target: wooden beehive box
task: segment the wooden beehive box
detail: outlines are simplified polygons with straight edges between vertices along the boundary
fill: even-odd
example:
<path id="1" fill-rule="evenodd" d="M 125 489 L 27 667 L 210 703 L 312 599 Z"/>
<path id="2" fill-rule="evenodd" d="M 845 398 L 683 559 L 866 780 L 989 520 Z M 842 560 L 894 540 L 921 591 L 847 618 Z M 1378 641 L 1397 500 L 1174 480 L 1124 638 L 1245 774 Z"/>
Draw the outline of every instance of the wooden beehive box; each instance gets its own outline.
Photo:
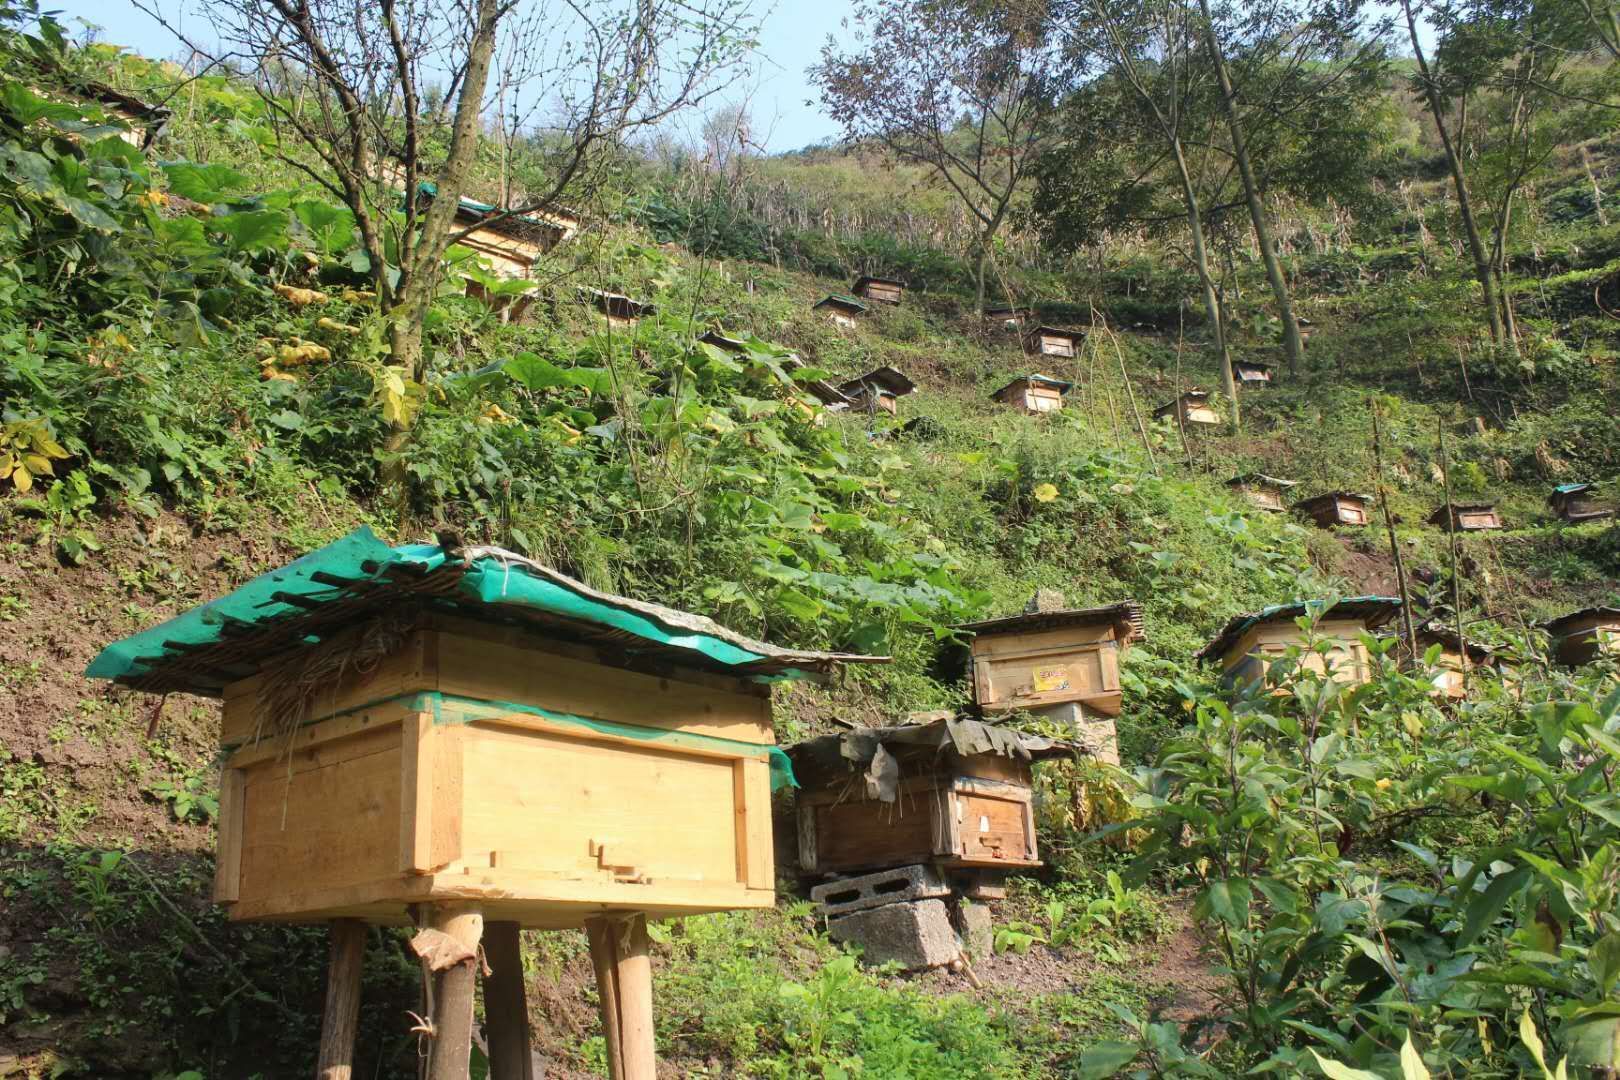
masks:
<path id="1" fill-rule="evenodd" d="M 1572 667 L 1592 662 L 1598 659 L 1620 657 L 1620 608 L 1600 605 L 1574 611 L 1543 623 L 1542 627 L 1552 637 L 1553 653 L 1559 662 Z"/>
<path id="2" fill-rule="evenodd" d="M 825 297 L 812 306 L 812 310 L 821 312 L 836 325 L 848 329 L 855 328 L 857 318 L 867 312 L 867 306 L 852 297 L 835 294 Z"/>
<path id="3" fill-rule="evenodd" d="M 1454 504 L 1450 507 L 1441 506 L 1427 519 L 1428 523 L 1438 527 L 1460 531 L 1477 531 L 1501 529 L 1504 525 L 1494 504 L 1474 503 L 1470 504 Z"/>
<path id="4" fill-rule="evenodd" d="M 827 654 L 794 654 L 740 638 L 698 617 L 603 594 L 511 553 L 477 548 L 457 559 L 430 545 L 392 550 L 363 530 L 231 595 L 109 649 L 90 671 L 144 689 L 223 697 L 221 808 L 216 896 L 235 919 L 408 921 L 406 904 L 475 899 L 489 917 L 541 928 L 580 926 L 588 916 L 614 908 L 666 915 L 770 905 L 773 899 L 769 801 L 775 748 L 765 676 L 826 668 Z"/>
<path id="5" fill-rule="evenodd" d="M 893 414 L 897 412 L 898 398 L 910 395 L 915 389 L 915 384 L 905 375 L 892 367 L 884 366 L 839 385 L 837 389 L 849 399 L 851 409 L 862 410 L 870 408 Z"/>
<path id="6" fill-rule="evenodd" d="M 627 329 L 635 326 L 641 318 L 657 314 L 657 308 L 650 303 L 635 300 L 625 295 L 601 290 L 592 289 L 587 291 L 596 309 L 604 316 L 609 327 L 616 329 Z"/>
<path id="7" fill-rule="evenodd" d="M 1247 501 L 1256 507 L 1271 512 L 1282 512 L 1286 510 L 1288 492 L 1298 483 L 1257 473 L 1237 475 L 1227 481 L 1226 485 L 1241 493 Z"/>
<path id="8" fill-rule="evenodd" d="M 1119 673 L 1120 654 L 1143 635 L 1142 611 L 1134 601 L 1094 608 L 1039 611 L 956 626 L 955 630 L 971 634 L 970 655 L 973 696 L 978 708 L 987 715 L 1075 703 L 1108 716 L 1119 715 L 1122 695 Z"/>
<path id="9" fill-rule="evenodd" d="M 861 276 L 852 285 L 852 294 L 868 301 L 900 305 L 905 285 L 900 280 L 868 276 Z"/>
<path id="10" fill-rule="evenodd" d="M 1438 645 L 1440 650 L 1436 657 L 1431 678 L 1434 696 L 1453 701 L 1466 697 L 1465 664 L 1469 670 L 1501 670 L 1502 664 L 1494 649 L 1475 641 L 1465 639 L 1454 629 L 1431 620 L 1416 627 L 1416 654 L 1419 659 L 1426 657 L 1430 649 Z"/>
<path id="11" fill-rule="evenodd" d="M 618 1080 L 652 1080 L 656 1073 L 647 918 L 770 905 L 775 901 L 770 799 L 773 780 L 792 777 L 774 741 L 766 680 L 816 674 L 849 657 L 781 649 L 736 635 L 699 616 L 600 592 L 514 553 L 494 548 L 390 547 L 364 528 L 224 597 L 103 650 L 87 673 L 155 693 L 186 692 L 224 699 L 215 897 L 237 919 L 331 922 L 333 947 L 320 1057 L 322 1076 L 347 1073 L 359 1005 L 363 923 L 427 925 L 410 942 L 433 980 L 430 1075 L 467 1076 L 477 959 L 487 919 L 490 965 L 504 980 L 488 983 L 493 1075 L 521 1075 L 529 1056 L 519 928 L 585 927 L 597 975 L 610 1072 Z"/>
<path id="12" fill-rule="evenodd" d="M 1062 358 L 1072 358 L 1078 355 L 1085 332 L 1047 326 L 1039 326 L 1030 330 L 1023 338 L 1024 350 L 1031 355 L 1041 355 Z"/>
<path id="13" fill-rule="evenodd" d="M 1031 374 L 1016 378 L 992 394 L 992 399 L 1030 413 L 1045 413 L 1059 411 L 1063 406 L 1063 398 L 1074 385 L 1070 382 L 1039 374 Z"/>
<path id="14" fill-rule="evenodd" d="M 1548 502 L 1555 515 L 1564 521 L 1572 524 L 1604 519 L 1617 513 L 1615 507 L 1599 501 L 1596 484 L 1588 483 L 1559 484 L 1549 496 Z"/>
<path id="15" fill-rule="evenodd" d="M 1332 491 L 1295 503 L 1294 510 L 1322 527 L 1330 527 L 1342 525 L 1359 526 L 1369 524 L 1372 499 L 1370 495 L 1344 491 Z"/>
<path id="16" fill-rule="evenodd" d="M 788 751 L 801 787 L 797 809 L 799 861 L 805 874 L 823 875 L 927 863 L 946 871 L 1016 869 L 1040 866 L 1034 816 L 1031 763 L 1039 758 L 1080 753 L 1072 744 L 1026 735 L 966 718 L 877 729 L 860 729 L 799 743 Z"/>
<path id="17" fill-rule="evenodd" d="M 1311 637 L 1295 621 L 1309 610 L 1305 602 L 1295 602 L 1233 617 L 1195 657 L 1201 662 L 1219 668 L 1225 683 L 1247 685 L 1263 678 L 1269 666 L 1295 646 L 1304 649 Z M 1398 614 L 1401 602 L 1394 598 L 1369 596 L 1341 600 L 1321 613 L 1314 627 L 1314 638 L 1332 645 L 1326 656 L 1310 649 L 1301 654 L 1300 667 L 1348 684 L 1369 682 L 1372 672 L 1371 658 L 1359 635 L 1382 626 Z"/>
<path id="18" fill-rule="evenodd" d="M 1185 393 L 1155 410 L 1154 415 L 1155 419 L 1178 418 L 1182 424 L 1197 426 L 1215 426 L 1220 424 L 1221 420 L 1220 416 L 1210 404 L 1208 392 L 1194 389 Z"/>
<path id="19" fill-rule="evenodd" d="M 1273 382 L 1273 370 L 1271 365 L 1250 361 L 1234 361 L 1232 366 L 1235 379 L 1238 383 L 1246 385 L 1264 385 Z"/>
<path id="20" fill-rule="evenodd" d="M 995 326 L 999 326 L 1004 329 L 1015 330 L 1021 328 L 1030 315 L 1030 309 L 1004 305 L 986 308 L 983 317 L 986 323 Z"/>

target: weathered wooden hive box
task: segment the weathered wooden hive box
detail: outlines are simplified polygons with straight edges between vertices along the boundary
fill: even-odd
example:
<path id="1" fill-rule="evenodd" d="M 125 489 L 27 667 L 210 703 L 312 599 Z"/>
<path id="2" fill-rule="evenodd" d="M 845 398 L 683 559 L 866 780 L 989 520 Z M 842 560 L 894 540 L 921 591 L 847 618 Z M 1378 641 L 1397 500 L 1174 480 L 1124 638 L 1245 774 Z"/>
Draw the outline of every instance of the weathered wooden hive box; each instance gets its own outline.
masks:
<path id="1" fill-rule="evenodd" d="M 955 626 L 956 630 L 973 635 L 970 650 L 973 696 L 978 709 L 992 715 L 1019 709 L 1037 709 L 1075 702 L 1107 716 L 1118 716 L 1122 698 L 1119 671 L 1120 653 L 1143 636 L 1142 610 L 1134 601 L 1094 608 L 1039 611 Z"/>
<path id="2" fill-rule="evenodd" d="M 905 285 L 900 280 L 868 276 L 862 276 L 854 282 L 852 289 L 853 295 L 867 300 L 895 305 L 900 305 Z"/>
<path id="3" fill-rule="evenodd" d="M 1440 646 L 1434 662 L 1431 681 L 1434 696 L 1454 701 L 1466 697 L 1465 665 L 1468 670 L 1505 671 L 1507 666 L 1491 647 L 1463 637 L 1452 627 L 1430 620 L 1416 627 L 1415 653 L 1422 660 L 1434 646 Z"/>
<path id="4" fill-rule="evenodd" d="M 1361 684 L 1371 680 L 1372 660 L 1359 635 L 1382 626 L 1399 614 L 1400 602 L 1397 598 L 1367 596 L 1343 599 L 1319 613 L 1314 629 L 1315 640 L 1331 645 L 1326 655 L 1306 648 L 1311 637 L 1295 621 L 1311 609 L 1304 601 L 1274 606 L 1233 617 L 1194 658 L 1219 669 L 1228 684 L 1247 684 L 1263 679 L 1269 667 L 1296 646 L 1305 650 L 1299 658 L 1300 667 L 1348 684 Z"/>
<path id="5" fill-rule="evenodd" d="M 1453 529 L 1457 531 L 1477 531 L 1501 529 L 1504 525 L 1494 504 L 1480 503 L 1470 503 L 1439 507 L 1428 519 L 1428 523 L 1440 528 Z"/>
<path id="6" fill-rule="evenodd" d="M 1024 734 L 969 719 L 949 719 L 931 723 L 857 730 L 810 740 L 788 749 L 798 781 L 798 842 L 800 866 L 806 874 L 819 875 L 928 863 L 947 871 L 1004 870 L 1040 866 L 1033 806 L 1031 763 L 1044 757 L 1071 756 L 1081 752 L 1071 744 Z"/>
<path id="7" fill-rule="evenodd" d="M 641 318 L 657 315 L 657 307 L 649 302 L 638 301 L 622 294 L 593 289 L 587 291 L 595 307 L 605 318 L 610 328 L 627 329 L 636 325 Z"/>
<path id="8" fill-rule="evenodd" d="M 1192 390 L 1155 410 L 1154 415 L 1155 419 L 1179 418 L 1180 423 L 1197 426 L 1215 426 L 1221 422 L 1220 416 L 1210 404 L 1208 391 Z"/>
<path id="9" fill-rule="evenodd" d="M 898 399 L 914 392 L 915 386 L 911 379 L 893 367 L 884 366 L 873 370 L 863 375 L 840 384 L 837 389 L 848 398 L 852 409 L 861 410 L 869 407 L 893 414 L 898 411 Z"/>
<path id="10" fill-rule="evenodd" d="M 1271 365 L 1249 361 L 1234 361 L 1232 367 L 1237 382 L 1241 384 L 1270 384 L 1273 380 L 1273 370 Z"/>
<path id="11" fill-rule="evenodd" d="M 1344 491 L 1332 491 L 1295 503 L 1294 510 L 1322 527 L 1367 525 L 1370 520 L 1370 508 L 1373 500 L 1370 495 Z"/>
<path id="12" fill-rule="evenodd" d="M 1030 413 L 1042 413 L 1060 411 L 1063 406 L 1063 397 L 1073 387 L 1072 383 L 1040 374 L 1030 374 L 1013 380 L 992 394 L 993 399 Z"/>
<path id="13" fill-rule="evenodd" d="M 812 306 L 812 310 L 823 312 L 834 324 L 844 328 L 854 328 L 858 317 L 866 313 L 867 309 L 864 304 L 852 297 L 835 294 L 825 297 Z"/>
<path id="14" fill-rule="evenodd" d="M 1225 485 L 1238 491 L 1251 504 L 1258 508 L 1272 512 L 1282 512 L 1286 510 L 1286 501 L 1289 490 L 1297 486 L 1296 482 L 1256 473 L 1235 476 L 1227 481 Z"/>
<path id="15" fill-rule="evenodd" d="M 223 766 L 215 895 L 235 919 L 319 920 L 354 915 L 378 923 L 408 923 L 407 905 L 450 900 L 477 902 L 486 917 L 536 928 L 575 927 L 606 911 L 632 911 L 661 916 L 770 905 L 775 900 L 769 807 L 772 783 L 791 777 L 774 739 L 767 680 L 826 671 L 836 656 L 781 650 L 731 633 L 700 617 L 604 593 L 501 549 L 391 548 L 363 529 L 211 604 L 108 648 L 88 672 L 138 688 L 221 697 Z"/>
<path id="16" fill-rule="evenodd" d="M 1605 606 L 1594 606 L 1565 614 L 1541 624 L 1551 637 L 1555 657 L 1562 663 L 1569 666 L 1579 666 L 1599 659 L 1620 657 L 1620 608 Z"/>
<path id="17" fill-rule="evenodd" d="M 1570 524 L 1607 518 L 1616 514 L 1616 507 L 1599 499 L 1596 483 L 1571 483 L 1558 485 L 1549 496 L 1548 502 L 1556 516 Z"/>
<path id="18" fill-rule="evenodd" d="M 1039 326 L 1028 332 L 1024 338 L 1024 347 L 1026 352 L 1032 355 L 1043 355 L 1064 358 L 1072 358 L 1077 355 L 1084 337 L 1084 332 L 1047 326 Z"/>

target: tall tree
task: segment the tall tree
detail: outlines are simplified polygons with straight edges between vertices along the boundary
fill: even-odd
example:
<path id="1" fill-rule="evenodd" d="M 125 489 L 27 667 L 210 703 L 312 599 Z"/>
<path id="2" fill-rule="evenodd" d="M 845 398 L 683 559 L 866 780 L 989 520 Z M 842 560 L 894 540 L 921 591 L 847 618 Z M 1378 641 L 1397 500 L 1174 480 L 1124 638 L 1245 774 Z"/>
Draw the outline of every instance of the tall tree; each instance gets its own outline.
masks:
<path id="1" fill-rule="evenodd" d="M 1363 25 L 1360 0 L 1253 0 L 1242 5 L 1198 0 L 1203 44 L 1216 81 L 1229 141 L 1227 148 L 1236 166 L 1255 239 L 1281 323 L 1283 349 L 1291 371 L 1296 370 L 1304 352 L 1289 290 L 1265 208 L 1266 185 L 1251 153 L 1251 130 L 1345 108 L 1347 96 L 1372 88 L 1368 79 L 1381 73 L 1383 28 Z"/>
<path id="2" fill-rule="evenodd" d="M 545 184 L 520 205 L 506 207 L 501 215 L 530 213 L 574 192 L 597 150 L 712 94 L 745 45 L 744 0 L 462 0 L 217 0 L 201 9 L 218 45 L 194 42 L 151 0 L 135 0 L 210 64 L 244 71 L 254 80 L 273 134 L 268 150 L 347 206 L 366 256 L 387 330 L 388 362 L 400 392 L 386 451 L 402 449 L 432 360 L 424 348 L 424 319 L 443 278 L 445 252 L 477 227 L 457 227 L 456 212 L 484 138 L 486 111 L 504 132 L 514 117 L 543 108 L 551 122 L 530 144 L 544 151 Z M 494 88 L 489 85 L 498 50 L 505 63 Z M 385 461 L 385 475 L 402 482 L 402 472 Z M 441 95 L 436 80 L 449 80 Z"/>
<path id="3" fill-rule="evenodd" d="M 1203 196 L 1189 146 L 1208 119 L 1209 69 L 1198 61 L 1198 24 L 1182 0 L 1075 0 L 1061 8 L 1060 21 L 1068 53 L 1081 65 L 1085 56 L 1101 56 L 1109 73 L 1076 98 L 1092 109 L 1084 140 L 1055 149 L 1047 160 L 1058 170 L 1090 150 L 1089 141 L 1113 141 L 1127 135 L 1125 120 L 1134 114 L 1141 119 L 1136 129 L 1158 144 L 1157 162 L 1167 162 L 1172 187 L 1179 193 L 1181 213 L 1187 227 L 1192 265 L 1198 277 L 1207 318 L 1219 354 L 1223 389 L 1231 404 L 1234 425 L 1240 421 L 1240 408 L 1221 302 L 1215 281 L 1207 236 Z M 1106 99 L 1110 84 L 1137 107 L 1116 112 L 1095 107 Z M 1126 186 L 1133 188 L 1149 174 L 1143 171 Z M 1140 191 L 1134 201 L 1141 206 Z"/>
<path id="4" fill-rule="evenodd" d="M 863 0 L 853 15 L 857 49 L 847 52 L 831 37 L 810 72 L 825 105 L 851 141 L 876 140 L 900 158 L 924 165 L 955 194 L 977 225 L 975 240 L 977 306 L 983 311 L 987 267 L 995 239 L 1005 223 L 1031 161 L 1048 130 L 1052 108 L 1065 81 L 1072 77 L 1052 39 L 1045 0 L 900 0 L 885 3 Z"/>

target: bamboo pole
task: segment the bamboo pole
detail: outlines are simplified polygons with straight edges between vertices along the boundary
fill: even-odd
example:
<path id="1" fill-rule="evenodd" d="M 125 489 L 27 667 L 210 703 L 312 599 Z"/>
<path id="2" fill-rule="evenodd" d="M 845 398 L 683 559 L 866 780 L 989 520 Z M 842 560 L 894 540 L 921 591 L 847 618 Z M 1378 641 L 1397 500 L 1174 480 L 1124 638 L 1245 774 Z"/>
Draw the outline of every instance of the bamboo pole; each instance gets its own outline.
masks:
<path id="1" fill-rule="evenodd" d="M 330 950 L 322 1028 L 316 1073 L 317 1080 L 351 1080 L 361 995 L 363 959 L 367 928 L 362 920 L 345 918 L 333 920 L 329 925 Z"/>
<path id="2" fill-rule="evenodd" d="M 1380 411 L 1376 399 L 1369 399 L 1372 418 L 1372 436 L 1377 484 L 1377 495 L 1382 509 L 1389 543 L 1395 567 L 1408 657 L 1415 656 L 1416 636 L 1403 561 L 1399 548 L 1388 503 L 1384 474 L 1381 444 Z"/>
<path id="3" fill-rule="evenodd" d="M 1437 418 L 1438 451 L 1439 461 L 1442 475 L 1452 576 L 1453 607 L 1455 627 L 1458 636 L 1463 694 L 1467 696 L 1470 680 L 1470 662 L 1461 589 L 1461 568 L 1458 550 L 1457 523 L 1449 476 L 1449 462 L 1446 445 L 1444 418 Z"/>
<path id="4" fill-rule="evenodd" d="M 492 921 L 486 925 L 484 939 L 485 955 L 491 972 L 484 980 L 486 1031 L 490 1064 L 490 1080 L 535 1080 L 532 1055 L 519 923 L 510 921 Z"/>
<path id="5" fill-rule="evenodd" d="M 1123 384 L 1135 423 L 1151 466 L 1157 476 L 1160 472 L 1159 466 L 1153 451 L 1150 438 L 1140 412 L 1118 340 L 1106 323 L 1099 320 L 1093 308 L 1093 326 L 1100 329 L 1107 335 L 1116 355 Z"/>

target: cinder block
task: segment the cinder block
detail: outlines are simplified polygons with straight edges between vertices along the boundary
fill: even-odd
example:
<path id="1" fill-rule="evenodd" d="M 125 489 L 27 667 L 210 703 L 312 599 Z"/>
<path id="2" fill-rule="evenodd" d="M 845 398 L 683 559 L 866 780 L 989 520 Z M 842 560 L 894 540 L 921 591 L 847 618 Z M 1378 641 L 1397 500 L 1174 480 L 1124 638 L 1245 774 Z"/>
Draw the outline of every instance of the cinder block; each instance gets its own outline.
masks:
<path id="1" fill-rule="evenodd" d="M 944 966 L 960 958 L 960 947 L 944 902 L 938 898 L 889 904 L 852 913 L 829 921 L 828 934 L 835 941 L 860 945 L 864 963 L 878 965 L 894 961 L 907 970 Z"/>
<path id="2" fill-rule="evenodd" d="M 950 888 L 929 866 L 919 864 L 893 868 L 853 877 L 844 878 L 814 886 L 810 891 L 811 900 L 821 905 L 823 915 L 833 917 L 882 905 L 950 895 Z"/>
<path id="3" fill-rule="evenodd" d="M 981 960 L 991 955 L 993 947 L 993 936 L 992 913 L 987 905 L 958 900 L 953 907 L 953 922 L 969 956 L 975 960 Z"/>
<path id="4" fill-rule="evenodd" d="M 1080 703 L 1072 702 L 1030 709 L 1031 713 L 1051 719 L 1069 729 L 1071 738 L 1099 760 L 1116 766 L 1120 764 L 1116 724 L 1113 718 L 1086 711 Z"/>

